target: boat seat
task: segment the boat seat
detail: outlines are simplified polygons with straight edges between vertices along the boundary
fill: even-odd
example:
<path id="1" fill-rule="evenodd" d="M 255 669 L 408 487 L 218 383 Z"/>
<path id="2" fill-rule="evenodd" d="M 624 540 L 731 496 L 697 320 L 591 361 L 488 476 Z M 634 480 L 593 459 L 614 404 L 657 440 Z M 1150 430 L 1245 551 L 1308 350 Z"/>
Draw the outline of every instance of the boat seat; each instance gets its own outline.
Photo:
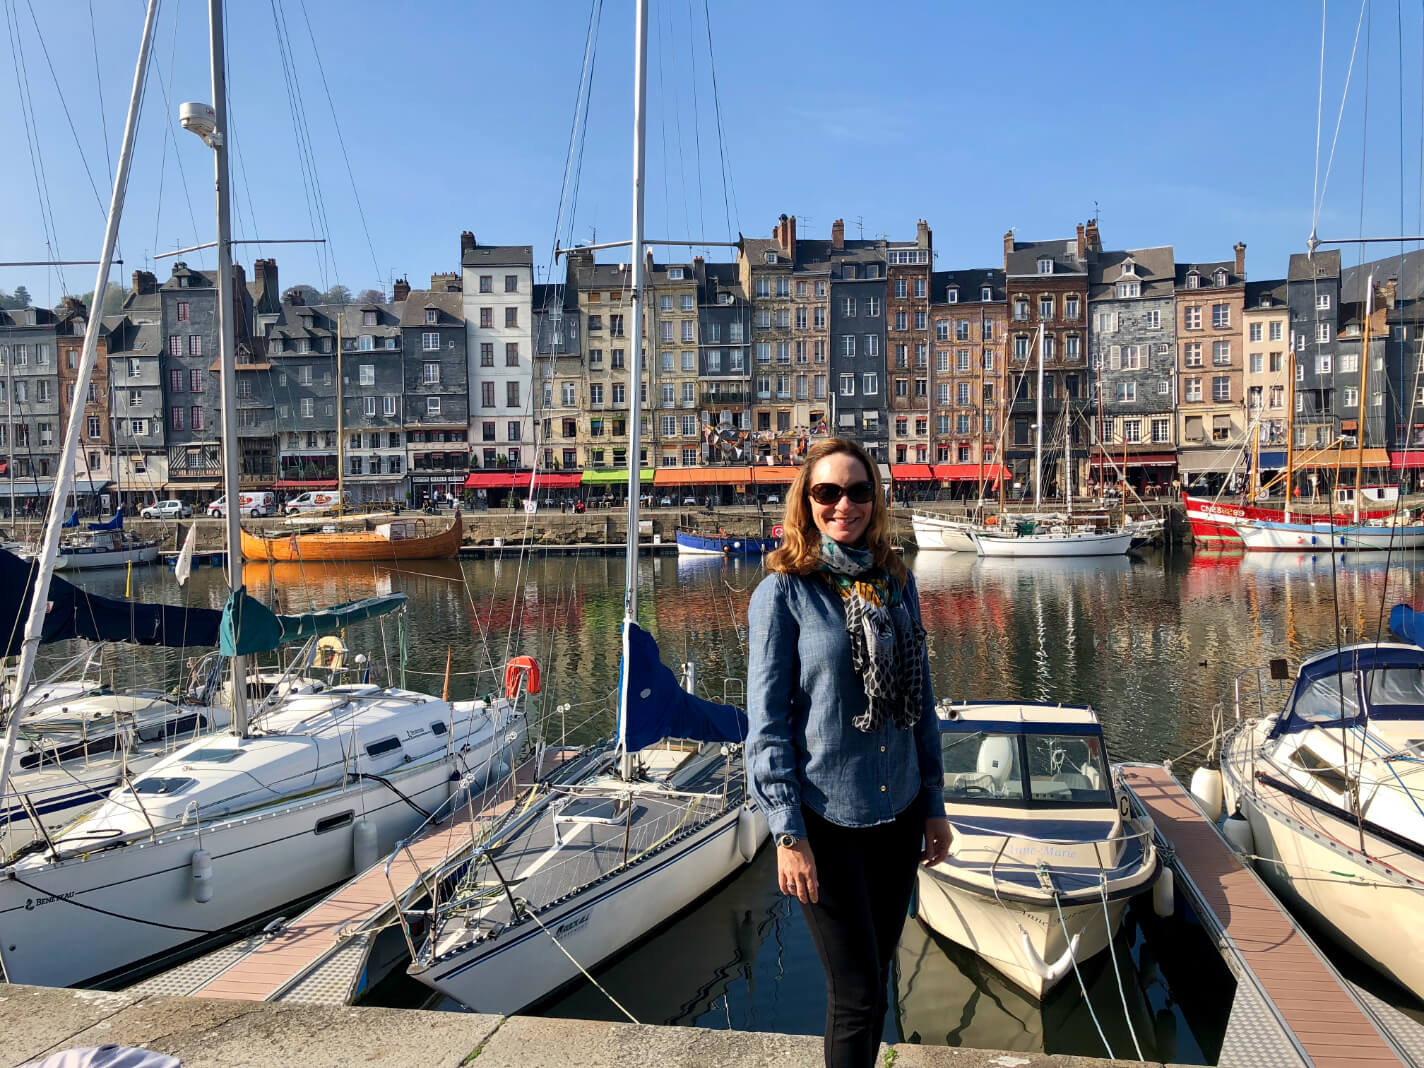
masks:
<path id="1" fill-rule="evenodd" d="M 945 792 L 950 795 L 967 796 L 981 791 L 997 796 L 996 783 L 990 775 L 982 772 L 962 772 L 945 776 Z"/>
<path id="2" fill-rule="evenodd" d="M 1064 784 L 1069 790 L 1076 791 L 1080 790 L 1091 791 L 1095 789 L 1088 777 L 1080 773 L 1064 772 L 1059 771 L 1053 775 L 1052 781 Z"/>

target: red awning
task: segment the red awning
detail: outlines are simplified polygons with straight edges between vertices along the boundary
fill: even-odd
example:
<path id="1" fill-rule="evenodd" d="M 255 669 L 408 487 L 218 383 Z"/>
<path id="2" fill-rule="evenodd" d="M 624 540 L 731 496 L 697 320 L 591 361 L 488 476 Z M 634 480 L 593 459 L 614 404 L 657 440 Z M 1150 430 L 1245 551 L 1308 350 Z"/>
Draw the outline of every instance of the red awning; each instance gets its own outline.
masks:
<path id="1" fill-rule="evenodd" d="M 1404 451 L 1390 452 L 1390 466 L 1394 469 L 1417 469 L 1424 468 L 1424 448 Z"/>
<path id="2" fill-rule="evenodd" d="M 468 475 L 464 482 L 464 488 L 469 489 L 510 489 L 522 484 L 527 485 L 529 476 L 526 474 L 522 476 L 515 472 L 476 472 Z"/>
<path id="3" fill-rule="evenodd" d="M 1120 466 L 1177 466 L 1177 456 L 1173 453 L 1128 453 L 1125 458 L 1122 454 L 1110 454 L 1106 458 L 1100 454 L 1091 457 L 1091 466 L 1096 467 L 1111 466 L 1115 463 Z"/>
<path id="4" fill-rule="evenodd" d="M 751 481 L 755 484 L 775 484 L 785 485 L 789 484 L 794 480 L 799 469 L 795 467 L 758 465 L 753 467 L 751 471 Z"/>
<path id="5" fill-rule="evenodd" d="M 942 481 L 978 481 L 981 476 L 987 482 L 996 482 L 1001 478 L 1007 478 L 1009 473 L 1003 465 L 987 461 L 982 466 L 976 463 L 950 464 L 934 464 L 934 476 Z"/>
<path id="6" fill-rule="evenodd" d="M 339 481 L 335 479 L 325 480 L 280 479 L 274 483 L 274 489 L 301 489 L 305 490 L 336 489 Z"/>
<path id="7" fill-rule="evenodd" d="M 924 482 L 933 481 L 936 477 L 932 465 L 917 463 L 906 463 L 891 465 L 891 477 L 894 482 Z"/>
<path id="8" fill-rule="evenodd" d="M 545 490 L 564 489 L 575 489 L 580 487 L 582 483 L 582 472 L 560 473 L 542 472 L 537 476 L 537 487 Z"/>

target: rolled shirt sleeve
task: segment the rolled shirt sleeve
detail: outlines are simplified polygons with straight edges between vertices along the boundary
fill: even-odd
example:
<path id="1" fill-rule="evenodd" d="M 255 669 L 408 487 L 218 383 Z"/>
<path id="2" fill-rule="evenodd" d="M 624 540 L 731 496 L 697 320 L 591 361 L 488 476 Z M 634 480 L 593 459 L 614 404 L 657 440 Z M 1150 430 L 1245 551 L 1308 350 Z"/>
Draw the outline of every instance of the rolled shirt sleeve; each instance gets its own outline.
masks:
<path id="1" fill-rule="evenodd" d="M 761 582 L 753 594 L 748 611 L 748 665 L 747 706 L 749 729 L 745 752 L 750 792 L 767 815 L 771 833 L 806 838 L 795 736 L 800 669 L 798 650 L 799 625 L 788 602 L 788 580 L 782 573 L 773 573 Z"/>
<path id="2" fill-rule="evenodd" d="M 943 763 L 939 725 L 928 657 L 927 641 L 923 653 L 922 676 L 924 683 L 921 695 L 921 714 L 914 727 L 921 783 L 921 791 L 927 800 L 927 817 L 945 817 L 943 794 Z M 905 593 L 907 607 L 912 617 L 923 626 L 920 603 L 914 578 L 911 573 L 907 578 Z"/>

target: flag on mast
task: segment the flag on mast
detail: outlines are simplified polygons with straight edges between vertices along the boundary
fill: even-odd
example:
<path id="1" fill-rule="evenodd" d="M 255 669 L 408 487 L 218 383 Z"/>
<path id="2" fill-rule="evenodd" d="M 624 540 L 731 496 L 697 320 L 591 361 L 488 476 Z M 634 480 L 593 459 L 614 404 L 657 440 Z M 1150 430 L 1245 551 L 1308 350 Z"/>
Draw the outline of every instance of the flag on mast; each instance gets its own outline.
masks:
<path id="1" fill-rule="evenodd" d="M 191 573 L 193 556 L 195 551 L 197 526 L 194 522 L 189 527 L 175 566 L 175 576 L 180 586 L 185 584 Z"/>

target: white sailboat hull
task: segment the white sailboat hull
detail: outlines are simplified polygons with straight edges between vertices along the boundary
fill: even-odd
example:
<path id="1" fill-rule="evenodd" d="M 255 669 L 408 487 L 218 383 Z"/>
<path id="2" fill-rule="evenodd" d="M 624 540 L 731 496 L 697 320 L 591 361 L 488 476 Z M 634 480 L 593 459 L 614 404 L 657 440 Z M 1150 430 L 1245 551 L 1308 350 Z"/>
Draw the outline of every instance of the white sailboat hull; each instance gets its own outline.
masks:
<path id="1" fill-rule="evenodd" d="M 155 562 L 158 556 L 158 542 L 152 542 L 147 544 L 123 549 L 98 552 L 62 552 L 56 559 L 56 568 L 72 570 L 122 566 L 130 564 L 145 564 Z"/>
<path id="2" fill-rule="evenodd" d="M 1327 523 L 1274 522 L 1257 520 L 1240 520 L 1234 526 L 1249 551 L 1298 551 L 1314 549 L 1340 551 L 1373 551 L 1424 547 L 1424 526 L 1381 526 L 1361 524 L 1344 527 Z"/>
<path id="3" fill-rule="evenodd" d="M 539 1001 L 580 976 L 580 970 L 554 942 L 550 931 L 584 968 L 591 968 L 620 952 L 699 899 L 747 863 L 738 844 L 739 821 L 748 818 L 759 821 L 758 845 L 766 836 L 765 818 L 756 810 L 732 808 L 666 854 L 625 868 L 605 884 L 595 885 L 539 917 L 543 927 L 528 919 L 482 942 L 468 944 L 422 968 L 412 967 L 410 974 L 424 984 L 477 1012 L 511 1015 Z"/>
<path id="4" fill-rule="evenodd" d="M 970 523 L 913 514 L 911 520 L 917 546 L 922 550 L 935 550 L 975 552 L 975 545 L 970 535 Z"/>
<path id="5" fill-rule="evenodd" d="M 975 953 L 1037 999 L 1073 971 L 1066 953 L 1075 936 L 1077 941 L 1073 954 L 1080 964 L 1106 948 L 1119 927 L 1127 905 L 1126 899 L 1109 902 L 1106 912 L 1101 901 L 1063 906 L 1063 923 L 1050 902 L 1043 909 L 1009 903 L 949 883 L 930 870 L 921 868 L 918 875 L 918 916 L 935 931 Z M 1038 968 L 1037 961 L 1049 966 L 1045 969 Z"/>
<path id="6" fill-rule="evenodd" d="M 1050 533 L 1015 536 L 977 532 L 973 534 L 980 555 L 988 557 L 1022 557 L 1112 556 L 1124 554 L 1131 548 L 1133 537 L 1132 531 L 1111 533 Z"/>

